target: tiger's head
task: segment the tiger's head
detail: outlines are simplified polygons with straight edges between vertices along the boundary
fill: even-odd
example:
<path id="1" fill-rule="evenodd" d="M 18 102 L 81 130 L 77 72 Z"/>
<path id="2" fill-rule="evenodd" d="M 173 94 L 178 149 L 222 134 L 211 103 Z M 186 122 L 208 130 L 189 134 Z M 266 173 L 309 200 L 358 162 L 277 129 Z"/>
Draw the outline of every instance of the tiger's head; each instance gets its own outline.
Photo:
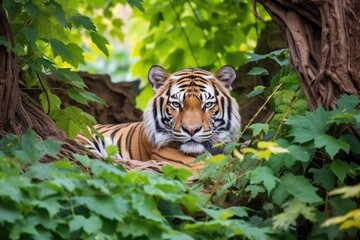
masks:
<path id="1" fill-rule="evenodd" d="M 236 72 L 232 67 L 227 65 L 222 67 L 214 74 L 204 70 L 196 68 L 185 69 L 171 74 L 161 66 L 155 65 L 149 71 L 148 78 L 156 95 L 150 101 L 144 113 L 144 121 L 147 134 L 149 141 L 157 148 L 168 146 L 177 148 L 185 154 L 194 155 L 198 155 L 205 152 L 213 152 L 213 143 L 228 142 L 232 140 L 230 136 L 239 131 L 241 127 L 240 122 L 241 122 L 238 105 L 234 98 L 230 96 L 231 86 L 236 77 Z"/>

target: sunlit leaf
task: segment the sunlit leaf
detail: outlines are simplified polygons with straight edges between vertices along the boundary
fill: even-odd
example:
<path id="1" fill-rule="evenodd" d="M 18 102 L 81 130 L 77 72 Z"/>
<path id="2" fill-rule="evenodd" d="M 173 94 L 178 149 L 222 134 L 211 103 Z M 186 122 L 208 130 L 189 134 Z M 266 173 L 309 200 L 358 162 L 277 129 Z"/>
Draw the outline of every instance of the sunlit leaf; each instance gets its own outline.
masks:
<path id="1" fill-rule="evenodd" d="M 287 202 L 283 205 L 285 207 L 284 212 L 274 216 L 273 219 L 274 223 L 273 223 L 275 228 L 280 228 L 286 230 L 287 230 L 292 226 L 296 226 L 296 222 L 297 218 L 301 215 L 306 219 L 312 222 L 316 222 L 316 213 L 315 215 L 316 210 L 315 208 L 295 199 L 294 199 Z"/>
<path id="2" fill-rule="evenodd" d="M 318 203 L 323 201 L 321 197 L 320 198 L 316 192 L 317 190 L 317 188 L 316 188 L 310 184 L 309 180 L 303 176 L 296 176 L 290 173 L 288 173 L 282 177 L 281 178 L 281 182 L 285 190 L 292 195 L 297 199 L 302 202 L 307 203 Z"/>
<path id="3" fill-rule="evenodd" d="M 358 185 L 348 186 L 342 187 L 334 190 L 330 192 L 330 195 L 336 195 L 340 194 L 343 196 L 341 197 L 347 198 L 356 197 L 360 197 L 360 184 L 356 184 Z"/>
<path id="4" fill-rule="evenodd" d="M 108 40 L 104 37 L 100 35 L 96 32 L 90 32 L 90 36 L 92 41 L 99 49 L 100 50 L 107 56 L 109 56 L 109 51 L 106 45 L 110 45 L 109 44 Z"/>

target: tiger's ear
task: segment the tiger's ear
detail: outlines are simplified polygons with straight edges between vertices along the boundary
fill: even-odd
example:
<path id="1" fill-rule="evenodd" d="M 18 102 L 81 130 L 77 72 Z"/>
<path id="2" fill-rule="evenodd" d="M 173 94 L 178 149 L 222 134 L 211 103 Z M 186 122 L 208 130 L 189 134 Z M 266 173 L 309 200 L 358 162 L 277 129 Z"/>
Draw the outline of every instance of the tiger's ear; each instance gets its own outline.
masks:
<path id="1" fill-rule="evenodd" d="M 154 91 L 160 87 L 161 87 L 164 82 L 169 76 L 170 75 L 167 70 L 162 67 L 158 65 L 155 65 L 151 67 L 148 74 L 148 79 L 152 86 Z"/>
<path id="2" fill-rule="evenodd" d="M 235 81 L 236 77 L 236 73 L 235 69 L 231 66 L 230 65 L 226 65 L 222 67 L 214 74 L 215 76 L 227 89 L 232 90 L 232 83 Z"/>

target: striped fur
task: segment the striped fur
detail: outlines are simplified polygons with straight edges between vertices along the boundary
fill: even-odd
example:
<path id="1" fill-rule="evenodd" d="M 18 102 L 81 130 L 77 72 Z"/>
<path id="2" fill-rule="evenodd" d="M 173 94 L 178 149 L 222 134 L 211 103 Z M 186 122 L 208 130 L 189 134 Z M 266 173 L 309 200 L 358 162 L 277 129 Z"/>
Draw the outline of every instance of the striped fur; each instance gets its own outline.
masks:
<path id="1" fill-rule="evenodd" d="M 163 68 L 159 66 L 154 66 L 150 69 L 148 78 L 153 87 L 155 95 L 150 101 L 144 113 L 143 121 L 134 123 L 127 123 L 114 125 L 104 124 L 95 125 L 96 129 L 104 136 L 103 140 L 95 136 L 91 141 L 82 136 L 77 137 L 77 141 L 99 156 L 106 156 L 105 147 L 111 144 L 119 147 L 120 153 L 117 158 L 138 160 L 142 161 L 153 160 L 164 161 L 175 166 L 184 167 L 194 171 L 204 166 L 200 163 L 192 163 L 196 155 L 206 152 L 216 153 L 217 149 L 212 146 L 216 143 L 238 140 L 230 137 L 240 130 L 240 117 L 237 102 L 230 96 L 231 85 L 235 78 L 235 70 L 229 66 L 224 66 L 214 74 L 201 69 L 186 69 L 170 74 Z"/>

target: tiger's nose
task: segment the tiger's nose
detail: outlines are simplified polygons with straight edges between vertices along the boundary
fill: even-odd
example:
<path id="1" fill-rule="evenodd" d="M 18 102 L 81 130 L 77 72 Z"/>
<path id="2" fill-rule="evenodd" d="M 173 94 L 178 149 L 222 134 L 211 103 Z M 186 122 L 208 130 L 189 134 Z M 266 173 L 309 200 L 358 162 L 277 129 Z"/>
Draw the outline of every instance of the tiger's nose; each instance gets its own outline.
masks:
<path id="1" fill-rule="evenodd" d="M 202 127 L 200 126 L 182 126 L 183 131 L 184 131 L 190 135 L 191 136 L 195 135 L 196 133 L 200 131 Z"/>

